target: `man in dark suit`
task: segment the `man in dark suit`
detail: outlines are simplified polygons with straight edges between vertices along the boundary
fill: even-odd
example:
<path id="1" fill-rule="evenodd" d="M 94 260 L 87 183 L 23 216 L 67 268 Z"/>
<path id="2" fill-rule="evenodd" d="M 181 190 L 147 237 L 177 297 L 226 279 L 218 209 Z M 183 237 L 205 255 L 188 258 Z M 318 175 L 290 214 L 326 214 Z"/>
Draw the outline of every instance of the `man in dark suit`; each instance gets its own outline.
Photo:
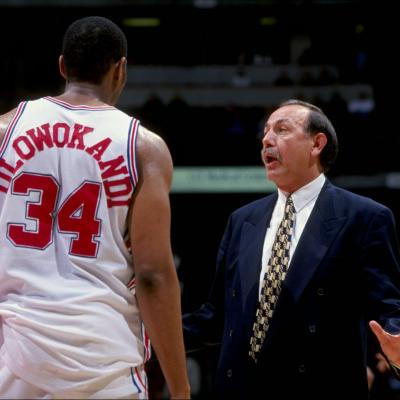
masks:
<path id="1" fill-rule="evenodd" d="M 188 345 L 194 338 L 206 342 L 221 342 L 221 347 L 215 382 L 215 396 L 221 399 L 257 399 L 280 400 L 304 398 L 315 400 L 349 398 L 359 400 L 368 398 L 367 369 L 367 340 L 369 325 L 379 340 L 382 350 L 394 369 L 400 365 L 400 298 L 400 260 L 393 214 L 388 208 L 369 199 L 336 187 L 329 182 L 324 175 L 337 157 L 337 140 L 335 130 L 326 115 L 314 105 L 296 100 L 288 100 L 271 114 L 264 127 L 262 157 L 268 178 L 277 185 L 277 192 L 238 209 L 230 217 L 218 253 L 215 280 L 207 302 L 196 312 L 184 316 L 184 327 Z"/>

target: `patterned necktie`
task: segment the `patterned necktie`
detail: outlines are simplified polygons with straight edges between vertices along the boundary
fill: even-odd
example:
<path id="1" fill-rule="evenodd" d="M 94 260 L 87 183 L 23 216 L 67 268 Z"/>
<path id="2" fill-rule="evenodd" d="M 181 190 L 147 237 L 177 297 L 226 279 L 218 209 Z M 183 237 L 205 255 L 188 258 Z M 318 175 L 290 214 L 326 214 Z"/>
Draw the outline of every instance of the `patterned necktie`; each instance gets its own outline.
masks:
<path id="1" fill-rule="evenodd" d="M 256 320 L 253 326 L 253 334 L 250 341 L 250 347 L 249 356 L 257 363 L 257 356 L 260 351 L 268 329 L 270 320 L 274 311 L 281 288 L 281 285 L 285 278 L 287 272 L 289 259 L 289 253 L 295 218 L 295 210 L 292 198 L 289 195 L 286 201 L 283 219 L 280 224 L 272 247 L 271 256 L 268 263 L 268 267 L 263 279 L 258 308 L 256 314 Z"/>

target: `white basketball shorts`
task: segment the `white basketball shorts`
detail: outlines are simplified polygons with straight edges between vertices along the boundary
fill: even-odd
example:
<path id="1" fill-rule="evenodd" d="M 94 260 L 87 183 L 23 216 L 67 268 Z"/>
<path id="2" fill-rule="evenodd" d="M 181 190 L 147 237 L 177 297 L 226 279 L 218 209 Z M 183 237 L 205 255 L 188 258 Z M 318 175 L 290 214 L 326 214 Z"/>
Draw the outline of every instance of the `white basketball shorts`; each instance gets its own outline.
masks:
<path id="1" fill-rule="evenodd" d="M 148 398 L 147 383 L 147 378 L 143 367 L 130 368 L 122 373 L 121 375 L 109 382 L 109 378 L 104 380 L 105 384 L 96 384 L 96 388 L 92 390 L 83 392 L 69 391 L 58 392 L 56 388 L 53 393 L 48 393 L 37 387 L 21 379 L 10 370 L 4 363 L 0 356 L 0 399 L 57 399 L 55 398 L 86 399 L 118 399 L 137 399 L 142 400 Z"/>

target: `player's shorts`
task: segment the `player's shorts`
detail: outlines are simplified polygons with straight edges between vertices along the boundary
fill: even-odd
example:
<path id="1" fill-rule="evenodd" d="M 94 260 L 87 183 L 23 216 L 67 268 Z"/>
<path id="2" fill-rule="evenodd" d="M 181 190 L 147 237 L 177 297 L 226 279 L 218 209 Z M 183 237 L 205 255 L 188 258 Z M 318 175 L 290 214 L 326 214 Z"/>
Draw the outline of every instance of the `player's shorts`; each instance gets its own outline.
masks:
<path id="1" fill-rule="evenodd" d="M 109 378 L 105 379 L 104 382 L 98 382 L 93 390 L 81 392 L 66 391 L 58 392 L 57 389 L 52 393 L 48 393 L 37 387 L 21 379 L 12 372 L 4 363 L 0 356 L 0 399 L 54 399 L 58 398 L 63 399 L 67 398 L 72 399 L 118 399 L 148 399 L 147 382 L 147 378 L 143 367 L 130 368 L 123 372 L 121 375 L 109 382 Z"/>

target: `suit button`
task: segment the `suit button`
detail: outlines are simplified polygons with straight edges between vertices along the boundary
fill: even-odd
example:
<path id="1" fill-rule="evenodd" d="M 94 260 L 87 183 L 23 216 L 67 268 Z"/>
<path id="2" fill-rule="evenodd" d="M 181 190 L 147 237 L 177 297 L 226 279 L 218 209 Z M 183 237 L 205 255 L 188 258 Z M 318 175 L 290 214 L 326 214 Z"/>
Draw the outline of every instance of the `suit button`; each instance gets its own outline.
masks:
<path id="1" fill-rule="evenodd" d="M 232 297 L 235 297 L 236 296 L 236 292 L 235 289 L 232 289 Z"/>
<path id="2" fill-rule="evenodd" d="M 316 326 L 314 325 L 309 325 L 308 329 L 310 333 L 315 333 L 316 331 Z"/>
<path id="3" fill-rule="evenodd" d="M 325 293 L 323 288 L 318 288 L 317 291 L 317 295 L 319 296 L 323 296 Z"/>
<path id="4" fill-rule="evenodd" d="M 226 374 L 228 378 L 231 378 L 232 376 L 232 371 L 233 370 L 229 369 Z"/>
<path id="5" fill-rule="evenodd" d="M 302 365 L 299 365 L 298 370 L 300 373 L 304 373 L 306 369 L 304 364 L 300 364 Z"/>

